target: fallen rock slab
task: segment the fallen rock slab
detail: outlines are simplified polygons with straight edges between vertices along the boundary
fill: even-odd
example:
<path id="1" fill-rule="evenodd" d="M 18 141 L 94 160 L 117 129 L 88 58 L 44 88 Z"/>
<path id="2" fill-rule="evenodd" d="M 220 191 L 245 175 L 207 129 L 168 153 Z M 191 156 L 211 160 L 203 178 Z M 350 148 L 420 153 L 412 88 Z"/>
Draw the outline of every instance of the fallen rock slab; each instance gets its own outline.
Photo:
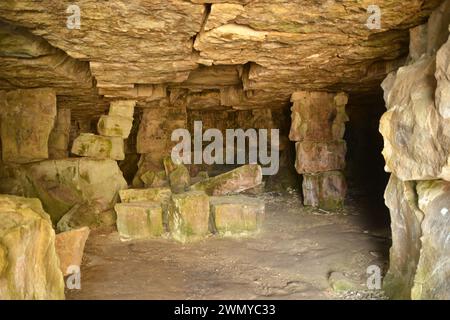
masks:
<path id="1" fill-rule="evenodd" d="M 140 202 L 147 201 L 158 202 L 160 203 L 169 201 L 170 197 L 172 193 L 169 188 L 147 188 L 145 189 L 125 189 L 119 191 L 120 198 L 122 203 Z"/>
<path id="2" fill-rule="evenodd" d="M 254 164 L 245 165 L 220 175 L 213 177 L 207 179 L 192 185 L 189 189 L 193 191 L 203 191 L 212 196 L 226 195 L 232 193 L 238 193 L 245 190 L 253 188 L 262 183 L 262 175 L 261 166 Z"/>
<path id="3" fill-rule="evenodd" d="M 75 266 L 80 267 L 82 260 L 85 244 L 88 238 L 90 231 L 89 227 L 82 227 L 82 228 L 60 233 L 56 235 L 55 241 L 56 251 L 59 258 L 60 264 L 60 268 L 64 276 L 71 274 L 70 268 L 68 267 Z"/>

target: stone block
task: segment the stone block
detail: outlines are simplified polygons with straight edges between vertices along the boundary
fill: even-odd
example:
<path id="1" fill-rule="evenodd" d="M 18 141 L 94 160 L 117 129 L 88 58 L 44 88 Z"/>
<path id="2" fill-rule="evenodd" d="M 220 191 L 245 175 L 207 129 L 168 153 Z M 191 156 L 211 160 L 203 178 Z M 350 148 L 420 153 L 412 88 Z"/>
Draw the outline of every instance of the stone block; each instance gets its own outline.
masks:
<path id="1" fill-rule="evenodd" d="M 128 240 L 143 239 L 155 237 L 162 235 L 164 231 L 163 224 L 163 212 L 160 204 L 155 202 L 147 201 L 142 202 L 120 203 L 115 205 L 115 210 L 117 214 L 117 227 L 121 240 L 125 241 Z"/>
<path id="2" fill-rule="evenodd" d="M 102 115 L 98 122 L 97 129 L 99 134 L 103 136 L 114 137 L 120 137 L 124 139 L 128 138 L 132 128 L 133 122 L 133 118 L 126 117 L 114 115 Z"/>
<path id="3" fill-rule="evenodd" d="M 144 189 L 127 189 L 119 191 L 121 202 L 125 203 L 140 202 L 145 202 L 147 201 L 163 203 L 164 202 L 168 202 L 171 196 L 171 190 L 168 188 L 148 188 Z"/>
<path id="4" fill-rule="evenodd" d="M 72 153 L 81 156 L 89 157 L 97 159 L 103 159 L 124 160 L 125 156 L 124 151 L 124 143 L 122 137 L 108 137 L 96 135 L 89 133 L 83 133 L 74 140 L 72 148 Z"/>
<path id="5" fill-rule="evenodd" d="M 256 231 L 264 214 L 265 208 L 264 201 L 255 198 L 239 195 L 234 196 L 210 197 L 211 223 L 212 231 L 222 234 L 237 234 L 250 231 Z"/>
<path id="6" fill-rule="evenodd" d="M 209 197 L 203 191 L 191 191 L 172 195 L 168 213 L 168 221 L 169 229 L 173 238 L 178 241 L 183 242 L 198 240 L 209 234 Z"/>
<path id="7" fill-rule="evenodd" d="M 343 208 L 347 187 L 344 175 L 339 170 L 315 174 L 304 174 L 302 187 L 303 191 L 304 205 L 309 206 L 318 207 L 327 210 L 335 210 Z"/>
<path id="8" fill-rule="evenodd" d="M 308 173 L 315 173 L 338 170 L 341 170 L 345 168 L 346 144 L 344 140 L 320 143 L 312 142 L 300 142 L 296 143 L 296 161 L 295 165 L 296 169 L 299 174 Z"/>
<path id="9" fill-rule="evenodd" d="M 132 100 L 115 100 L 117 101 L 113 101 L 110 103 L 109 114 L 111 116 L 118 116 L 132 119 L 134 114 L 134 110 L 136 103 L 136 101 Z"/>
<path id="10" fill-rule="evenodd" d="M 170 173 L 169 177 L 169 181 L 172 192 L 177 193 L 181 193 L 185 191 L 189 187 L 190 183 L 190 179 L 189 170 L 182 164 L 178 165 L 177 165 L 175 169 Z"/>
<path id="11" fill-rule="evenodd" d="M 60 268 L 64 276 L 66 276 L 72 273 L 70 267 L 75 266 L 80 267 L 82 262 L 85 244 L 88 238 L 90 231 L 89 227 L 81 227 L 83 228 L 76 229 L 69 231 L 60 233 L 56 235 L 55 242 L 56 251 L 59 258 L 60 264 Z"/>

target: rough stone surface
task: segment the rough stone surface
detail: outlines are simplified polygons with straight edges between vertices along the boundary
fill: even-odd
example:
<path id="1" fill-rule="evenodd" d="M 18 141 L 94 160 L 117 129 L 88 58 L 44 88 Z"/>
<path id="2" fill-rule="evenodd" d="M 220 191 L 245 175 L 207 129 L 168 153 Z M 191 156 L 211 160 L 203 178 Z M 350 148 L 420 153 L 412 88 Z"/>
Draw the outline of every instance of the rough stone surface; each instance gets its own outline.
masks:
<path id="1" fill-rule="evenodd" d="M 12 196 L 0 195 L 0 299 L 4 300 L 41 299 L 64 299 L 64 284 L 63 275 L 59 267 L 59 260 L 55 250 L 55 234 L 49 216 L 45 213 L 39 200 Z"/>
<path id="2" fill-rule="evenodd" d="M 260 166 L 251 164 L 242 166 L 228 172 L 207 179 L 192 185 L 189 190 L 198 190 L 205 191 L 208 195 L 215 196 L 224 195 L 232 193 L 237 193 L 254 187 L 262 183 L 262 172 Z"/>
<path id="3" fill-rule="evenodd" d="M 109 228 L 116 225 L 116 214 L 112 208 L 107 208 L 104 203 L 97 201 L 87 201 L 80 204 L 76 204 L 60 218 L 57 224 L 57 228 L 58 232 L 64 232 L 74 230 L 85 227 L 89 227 L 90 229 Z"/>
<path id="4" fill-rule="evenodd" d="M 418 199 L 419 207 L 424 213 L 424 217 L 422 225 L 422 231 L 420 256 L 414 281 L 414 286 L 412 290 L 412 299 L 428 299 L 450 300 L 450 249 L 449 245 L 450 239 L 450 183 L 442 180 L 436 180 L 434 181 L 422 181 L 417 184 Z"/>
<path id="5" fill-rule="evenodd" d="M 60 233 L 56 235 L 55 242 L 56 251 L 59 258 L 61 271 L 65 277 L 66 276 L 72 273 L 69 267 L 74 266 L 80 267 L 82 262 L 83 255 L 85 244 L 88 238 L 90 231 L 88 227 L 82 227 L 82 228 Z"/>
<path id="6" fill-rule="evenodd" d="M 295 165 L 296 169 L 299 174 L 308 173 L 316 173 L 337 170 L 341 170 L 345 168 L 346 143 L 343 139 L 339 141 L 327 142 L 296 142 L 296 161 Z"/>
<path id="7" fill-rule="evenodd" d="M 73 143 L 72 149 L 72 153 L 80 156 L 89 157 L 97 159 L 106 159 L 123 160 L 125 159 L 124 148 L 124 143 L 121 137 L 109 137 L 96 135 L 89 133 L 83 133 L 75 139 Z"/>
<path id="8" fill-rule="evenodd" d="M 118 116 L 128 118 L 133 118 L 135 105 L 136 105 L 136 101 L 130 100 L 115 100 L 117 101 L 113 101 L 110 103 L 109 114 L 111 116 Z"/>
<path id="9" fill-rule="evenodd" d="M 120 190 L 119 193 L 121 201 L 125 203 L 150 201 L 157 202 L 167 202 L 170 198 L 171 194 L 171 190 L 168 188 L 147 188 L 145 189 L 130 189 Z"/>
<path id="10" fill-rule="evenodd" d="M 168 213 L 168 224 L 171 235 L 176 240 L 182 242 L 194 241 L 204 238 L 209 232 L 209 215 L 210 211 L 209 204 L 209 197 L 202 191 L 190 191 L 184 193 L 172 195 Z"/>
<path id="11" fill-rule="evenodd" d="M 156 202 L 146 201 L 142 202 L 120 203 L 115 205 L 115 210 L 117 214 L 117 227 L 121 240 L 126 241 L 126 240 L 143 239 L 149 238 L 162 235 L 163 231 L 163 212 L 160 204 Z"/>
<path id="12" fill-rule="evenodd" d="M 145 187 L 148 188 L 155 187 L 153 188 L 165 187 L 169 186 L 169 182 L 166 175 L 165 171 L 157 171 L 157 172 L 149 170 L 142 175 L 140 177 L 141 181 L 143 182 Z"/>
<path id="13" fill-rule="evenodd" d="M 392 241 L 392 246 L 390 250 L 390 258 L 389 269 L 383 281 L 383 288 L 388 296 L 394 299 L 411 299 L 411 290 L 414 284 L 414 279 L 420 254 L 421 243 L 420 238 L 422 234 L 421 225 L 423 218 L 423 214 L 417 205 L 417 197 L 414 182 L 403 182 L 392 174 L 389 183 L 385 192 L 385 198 L 386 204 L 390 211 L 391 219 Z"/>
<path id="14" fill-rule="evenodd" d="M 327 172 L 314 174 L 304 174 L 302 187 L 303 191 L 304 205 L 316 207 L 319 207 L 326 210 L 334 210 L 343 208 L 345 198 L 347 190 L 347 187 L 344 175 L 338 171 L 331 171 Z"/>
<path id="15" fill-rule="evenodd" d="M 4 162 L 24 163 L 47 159 L 48 157 L 48 143 L 49 137 L 54 125 L 56 114 L 56 96 L 53 89 L 27 89 L 29 90 L 0 91 L 0 114 L 2 150 L 2 158 Z"/>
<path id="16" fill-rule="evenodd" d="M 49 159 L 63 159 L 69 157 L 69 141 L 70 135 L 71 117 L 71 113 L 70 109 L 58 109 L 55 124 L 53 129 L 50 134 L 48 144 Z"/>
<path id="17" fill-rule="evenodd" d="M 171 190 L 175 193 L 181 193 L 185 191 L 189 187 L 190 183 L 190 179 L 189 170 L 182 164 L 178 165 L 177 165 L 175 169 L 169 174 L 169 179 Z"/>
<path id="18" fill-rule="evenodd" d="M 120 137 L 124 139 L 128 138 L 132 128 L 133 123 L 133 119 L 131 118 L 115 115 L 104 115 L 100 117 L 97 127 L 99 134 L 103 136 L 114 137 Z"/>
<path id="19" fill-rule="evenodd" d="M 254 198 L 240 195 L 238 196 L 229 196 L 211 197 L 210 200 L 210 215 L 212 231 L 222 234 L 237 234 L 250 231 L 256 231 L 263 217 L 265 209 L 264 201 Z"/>
<path id="20" fill-rule="evenodd" d="M 81 204 L 87 201 L 90 202 L 97 201 L 102 208 L 102 211 L 112 208 L 117 198 L 118 191 L 127 187 L 126 182 L 116 162 L 112 160 L 97 160 L 85 158 L 72 158 L 74 159 L 56 160 L 49 160 L 25 166 L 25 180 L 20 181 L 24 185 L 30 184 L 25 191 L 27 196 L 34 196 L 40 198 L 45 209 L 52 216 L 52 221 L 56 223 L 64 214 L 76 204 Z"/>

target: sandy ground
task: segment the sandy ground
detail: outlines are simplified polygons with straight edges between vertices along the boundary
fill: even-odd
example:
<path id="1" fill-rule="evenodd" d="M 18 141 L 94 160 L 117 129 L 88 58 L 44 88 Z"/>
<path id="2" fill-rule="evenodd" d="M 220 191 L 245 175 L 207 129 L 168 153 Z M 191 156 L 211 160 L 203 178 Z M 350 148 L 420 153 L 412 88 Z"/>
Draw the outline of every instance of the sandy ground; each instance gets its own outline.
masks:
<path id="1" fill-rule="evenodd" d="M 339 214 L 331 214 L 302 207 L 298 194 L 292 192 L 283 195 L 271 193 L 261 195 L 266 201 L 266 214 L 261 232 L 245 238 L 223 238 L 212 236 L 200 242 L 183 245 L 168 239 L 128 242 L 120 242 L 117 232 L 109 233 L 96 232 L 91 234 L 86 245 L 84 261 L 81 270 L 81 290 L 67 290 L 67 299 L 316 299 L 365 298 L 364 293 L 336 293 L 330 287 L 328 278 L 332 272 L 341 272 L 365 290 L 367 266 L 375 264 L 386 270 L 388 251 L 390 244 L 389 231 L 385 224 L 381 229 L 369 219 L 367 209 L 351 200 L 345 210 Z M 370 210 L 377 210 L 369 205 Z"/>

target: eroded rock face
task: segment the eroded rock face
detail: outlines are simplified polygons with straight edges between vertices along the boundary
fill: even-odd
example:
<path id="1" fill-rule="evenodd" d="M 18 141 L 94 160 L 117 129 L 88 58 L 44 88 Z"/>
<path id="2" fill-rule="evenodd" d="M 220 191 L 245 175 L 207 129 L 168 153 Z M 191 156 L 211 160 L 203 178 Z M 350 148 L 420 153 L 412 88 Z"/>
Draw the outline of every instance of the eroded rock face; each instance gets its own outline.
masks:
<path id="1" fill-rule="evenodd" d="M 15 299 L 64 299 L 64 282 L 58 257 L 55 250 L 55 233 L 52 227 L 49 215 L 45 213 L 39 200 L 12 196 L 0 195 L 0 299 L 4 300 Z"/>
<path id="2" fill-rule="evenodd" d="M 446 300 L 450 299 L 450 245 L 450 182 L 436 180 L 434 181 L 418 182 L 417 187 L 419 208 L 423 211 L 424 215 L 422 226 L 422 232 L 420 256 L 414 281 L 414 286 L 412 290 L 412 299 L 437 299 Z"/>
<path id="3" fill-rule="evenodd" d="M 3 161 L 15 163 L 26 163 L 46 159 L 49 157 L 48 152 L 48 143 L 49 137 L 54 125 L 56 114 L 56 96 L 53 89 L 27 89 L 29 90 L 0 91 L 0 113 L 1 127 L 2 157 Z"/>
<path id="4" fill-rule="evenodd" d="M 390 209 L 391 219 L 392 241 L 392 246 L 390 250 L 390 261 L 389 270 L 383 282 L 384 289 L 389 296 L 394 299 L 411 299 L 411 290 L 414 284 L 414 279 L 420 255 L 421 242 L 420 239 L 422 235 L 421 225 L 423 218 L 423 214 L 417 205 L 417 196 L 414 182 L 403 182 L 392 174 L 385 193 L 386 206 Z"/>

